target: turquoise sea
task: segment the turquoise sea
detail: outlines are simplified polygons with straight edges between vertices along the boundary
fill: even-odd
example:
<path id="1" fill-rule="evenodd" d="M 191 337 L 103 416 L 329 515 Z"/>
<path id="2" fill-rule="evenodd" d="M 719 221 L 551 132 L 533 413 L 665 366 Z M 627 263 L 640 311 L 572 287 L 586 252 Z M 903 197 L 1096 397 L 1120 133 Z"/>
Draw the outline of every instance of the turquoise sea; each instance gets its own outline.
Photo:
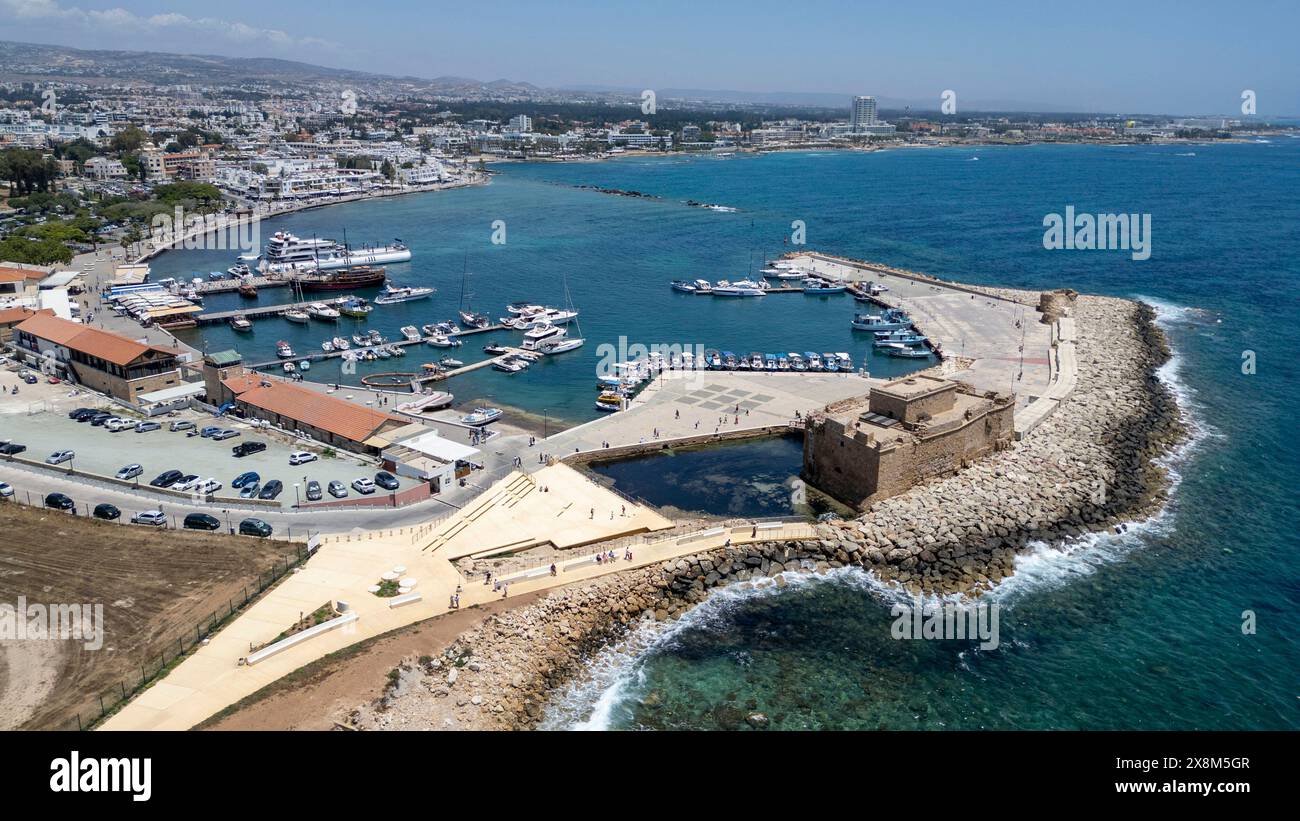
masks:
<path id="1" fill-rule="evenodd" d="M 516 298 L 561 302 L 566 277 L 588 346 L 513 377 L 487 371 L 451 383 L 459 402 L 481 398 L 575 423 L 591 418 L 592 377 L 600 343 L 689 343 L 738 350 L 849 350 L 860 360 L 866 352 L 848 330 L 851 299 L 786 296 L 730 301 L 678 295 L 666 288 L 671 278 L 734 278 L 782 247 L 794 219 L 805 222 L 808 246 L 973 282 L 1143 297 L 1156 306 L 1177 355 L 1164 374 L 1185 402 L 1196 438 L 1169 462 L 1178 484 L 1165 512 L 1126 533 L 1028 555 L 994 595 L 1001 606 L 1001 647 L 985 652 L 969 642 L 893 641 L 889 632 L 892 593 L 856 571 L 800 581 L 779 592 L 724 591 L 672 627 L 644 631 L 593 659 L 591 670 L 552 701 L 548 727 L 728 728 L 759 709 L 779 728 L 1300 728 L 1300 547 L 1294 491 L 1300 472 L 1294 444 L 1298 340 L 1300 139 L 1210 146 L 1051 146 L 846 153 L 787 153 L 764 156 L 632 158 L 598 164 L 504 165 L 489 187 L 327 208 L 288 216 L 264 227 L 369 242 L 401 237 L 414 247 L 415 260 L 389 270 L 397 281 L 438 286 L 436 300 L 377 311 L 373 325 L 390 334 L 402 325 L 452 317 L 467 255 L 475 307 L 494 313 Z M 1151 213 L 1154 253 L 1141 262 L 1120 251 L 1043 250 L 1043 217 L 1073 205 L 1078 212 Z M 274 320 L 238 345 L 250 359 L 272 359 L 277 338 L 308 348 L 327 334 Z M 231 253 L 190 251 L 167 254 L 153 264 L 158 276 L 228 267 Z M 203 335 L 211 350 L 232 345 L 232 333 L 219 327 Z M 577 185 L 641 191 L 660 200 L 604 195 Z M 901 373 L 906 364 L 868 358 L 874 373 Z M 687 207 L 687 198 L 736 208 L 726 213 Z M 507 243 L 491 244 L 493 220 L 506 222 Z M 1253 612 L 1257 632 L 1243 635 L 1243 612 Z M 1256 372 L 1242 373 L 1244 351 L 1254 351 Z"/>

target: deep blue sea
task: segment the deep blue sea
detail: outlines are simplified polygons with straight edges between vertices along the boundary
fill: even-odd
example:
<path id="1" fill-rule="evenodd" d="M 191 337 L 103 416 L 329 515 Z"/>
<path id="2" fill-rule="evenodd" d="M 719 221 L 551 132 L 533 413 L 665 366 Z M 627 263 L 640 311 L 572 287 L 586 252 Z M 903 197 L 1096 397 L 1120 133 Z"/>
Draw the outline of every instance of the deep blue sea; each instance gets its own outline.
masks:
<path id="1" fill-rule="evenodd" d="M 868 355 L 847 330 L 852 300 L 791 295 L 732 301 L 677 295 L 666 287 L 671 278 L 734 278 L 780 250 L 794 220 L 804 221 L 808 246 L 972 282 L 1034 288 L 1068 286 L 1086 292 L 1145 298 L 1156 305 L 1177 355 L 1165 373 L 1188 409 L 1196 438 L 1169 463 L 1178 483 L 1167 511 L 1126 534 L 1035 553 L 993 594 L 1001 606 L 1001 647 L 985 652 L 970 642 L 896 641 L 889 637 L 891 593 L 856 571 L 797 582 L 781 591 L 725 591 L 671 627 L 645 631 L 593 661 L 591 673 L 555 699 L 547 726 L 723 728 L 740 726 L 748 712 L 763 711 L 778 728 L 1300 728 L 1300 556 L 1294 488 L 1300 483 L 1293 414 L 1297 408 L 1300 139 L 1174 147 L 1055 146 L 629 159 L 593 164 L 503 166 L 490 186 L 321 209 L 286 217 L 266 227 L 366 242 L 402 237 L 413 246 L 415 260 L 389 269 L 394 280 L 438 286 L 435 301 L 377 310 L 373 325 L 385 331 L 453 316 L 467 257 L 475 308 L 494 313 L 516 298 L 562 303 L 566 278 L 588 346 L 511 377 L 488 370 L 451 383 L 459 402 L 481 398 L 575 422 L 588 420 L 597 347 L 601 342 L 679 342 L 742 350 L 845 350 Z M 1121 251 L 1044 250 L 1043 218 L 1070 205 L 1080 212 L 1150 213 L 1154 252 L 1142 262 Z M 328 334 L 274 320 L 239 345 L 250 358 L 273 359 L 275 339 L 316 346 Z M 159 275 L 226 268 L 231 253 L 169 253 L 153 264 Z M 641 191 L 661 199 L 627 198 L 578 189 L 577 184 Z M 221 327 L 205 334 L 213 350 L 231 345 L 231 333 Z M 873 373 L 900 373 L 906 364 L 868 358 Z M 733 214 L 687 207 L 686 199 L 731 206 Z M 506 244 L 491 244 L 493 220 L 506 221 Z M 1244 351 L 1255 352 L 1256 373 L 1242 373 Z M 1255 634 L 1242 634 L 1244 611 L 1254 613 Z"/>

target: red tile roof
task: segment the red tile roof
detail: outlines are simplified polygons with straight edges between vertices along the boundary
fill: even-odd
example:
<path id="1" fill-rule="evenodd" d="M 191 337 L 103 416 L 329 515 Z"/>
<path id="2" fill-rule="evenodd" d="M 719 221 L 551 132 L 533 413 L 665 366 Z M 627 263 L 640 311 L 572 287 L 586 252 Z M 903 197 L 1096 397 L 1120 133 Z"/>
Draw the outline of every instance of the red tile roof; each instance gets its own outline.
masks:
<path id="1" fill-rule="evenodd" d="M 380 412 L 355 403 L 333 397 L 308 388 L 283 381 L 259 377 L 239 377 L 222 382 L 237 394 L 239 401 L 260 409 L 283 416 L 356 442 L 363 442 L 388 422 L 405 422 L 399 417 Z M 239 393 L 237 389 L 250 381 L 255 384 Z"/>
<path id="2" fill-rule="evenodd" d="M 89 327 L 44 313 L 38 313 L 15 326 L 17 329 L 62 346 L 125 367 L 149 351 L 170 355 L 174 355 L 173 351 L 162 347 L 147 345 L 117 334 Z"/>

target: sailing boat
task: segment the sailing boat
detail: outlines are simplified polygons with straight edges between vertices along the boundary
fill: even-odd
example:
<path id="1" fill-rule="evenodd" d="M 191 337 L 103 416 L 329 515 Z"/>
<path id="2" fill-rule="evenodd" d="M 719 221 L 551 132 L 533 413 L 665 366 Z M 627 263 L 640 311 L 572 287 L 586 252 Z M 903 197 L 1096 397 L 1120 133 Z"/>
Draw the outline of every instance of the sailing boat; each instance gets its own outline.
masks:
<path id="1" fill-rule="evenodd" d="M 466 251 L 461 292 L 461 308 L 458 313 L 463 325 L 468 328 L 475 329 L 488 328 L 492 322 L 486 314 L 473 312 L 470 303 L 471 294 L 467 292 L 468 271 L 467 266 L 467 253 Z"/>
<path id="2" fill-rule="evenodd" d="M 577 318 L 577 312 L 574 308 L 567 283 L 567 273 L 564 277 L 565 305 L 566 312 L 573 314 L 573 323 L 578 331 L 579 337 L 570 337 L 563 333 L 544 339 L 536 344 L 532 349 L 543 354 L 552 355 L 567 352 L 582 346 L 586 340 L 580 336 L 581 330 Z"/>

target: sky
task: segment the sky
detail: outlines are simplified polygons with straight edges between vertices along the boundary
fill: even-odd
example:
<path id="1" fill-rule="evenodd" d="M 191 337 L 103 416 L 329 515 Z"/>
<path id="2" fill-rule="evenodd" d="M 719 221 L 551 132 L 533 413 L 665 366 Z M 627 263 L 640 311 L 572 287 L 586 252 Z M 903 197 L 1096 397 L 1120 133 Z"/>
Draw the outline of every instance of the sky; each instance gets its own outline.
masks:
<path id="1" fill-rule="evenodd" d="M 129 49 L 292 59 L 328 66 L 419 77 L 458 76 L 488 81 L 505 78 L 555 88 L 598 87 L 877 95 L 882 103 L 937 107 L 943 91 L 954 90 L 960 108 L 1002 108 L 1130 113 L 1239 114 L 1243 90 L 1253 90 L 1259 116 L 1300 115 L 1300 3 L 1295 0 L 1183 0 L 1093 0 L 1087 3 L 930 0 L 922 3 L 820 0 L 662 0 L 631 2 L 624 0 L 494 0 L 489 3 L 395 0 L 340 4 L 303 0 L 168 0 L 0 0 L 0 39 L 106 49 Z"/>

